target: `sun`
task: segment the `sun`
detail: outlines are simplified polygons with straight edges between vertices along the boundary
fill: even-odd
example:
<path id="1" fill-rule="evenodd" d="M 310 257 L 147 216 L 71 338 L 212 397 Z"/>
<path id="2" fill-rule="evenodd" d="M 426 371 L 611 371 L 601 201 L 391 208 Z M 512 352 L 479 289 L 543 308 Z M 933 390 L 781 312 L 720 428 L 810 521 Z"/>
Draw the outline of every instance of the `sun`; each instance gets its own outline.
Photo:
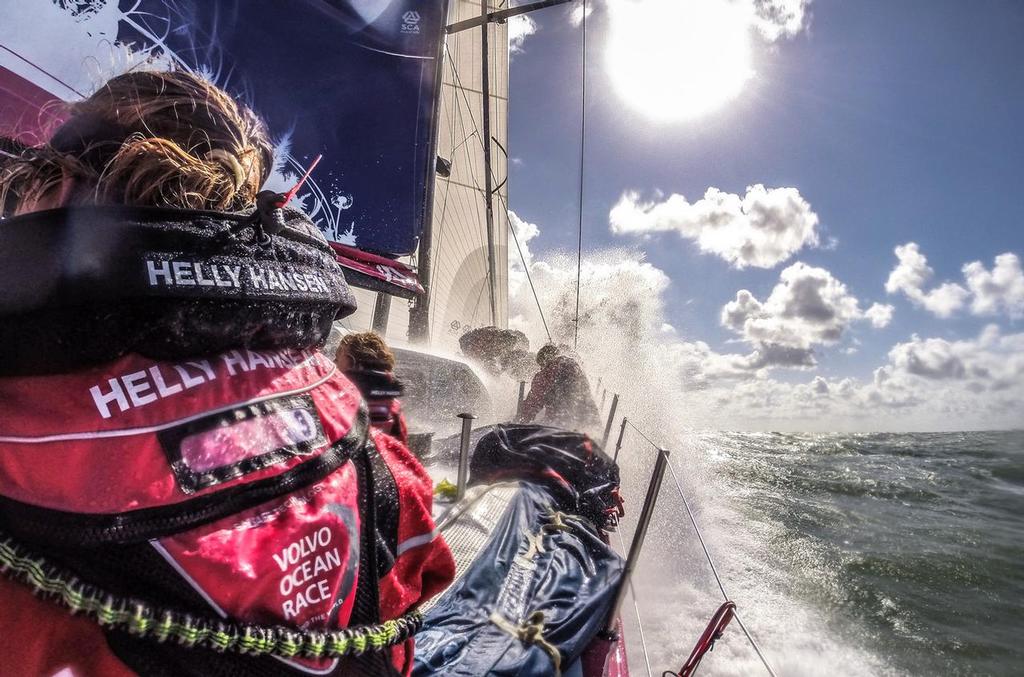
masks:
<path id="1" fill-rule="evenodd" d="M 748 18 L 738 4 L 725 0 L 614 0 L 608 3 L 610 14 L 610 33 L 606 51 L 607 67 L 614 87 L 627 104 L 655 120 L 670 121 L 693 119 L 712 112 L 737 96 L 754 74 L 751 64 L 751 30 Z"/>

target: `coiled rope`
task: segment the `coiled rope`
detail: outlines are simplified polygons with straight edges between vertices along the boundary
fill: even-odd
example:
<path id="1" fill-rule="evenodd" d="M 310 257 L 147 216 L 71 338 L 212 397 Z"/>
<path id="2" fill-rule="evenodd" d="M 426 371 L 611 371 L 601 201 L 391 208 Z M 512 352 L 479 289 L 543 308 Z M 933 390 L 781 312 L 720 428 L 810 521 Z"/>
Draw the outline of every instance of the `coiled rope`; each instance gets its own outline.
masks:
<path id="1" fill-rule="evenodd" d="M 368 651 L 376 652 L 404 642 L 419 630 L 423 621 L 422 613 L 415 610 L 401 617 L 381 623 L 330 631 L 301 631 L 281 626 L 266 626 L 229 622 L 213 618 L 197 617 L 187 613 L 155 606 L 139 599 L 115 595 L 80 580 L 72 573 L 33 553 L 8 535 L 0 533 L 0 572 L 30 588 L 37 596 L 54 601 L 75 614 L 81 614 L 104 626 L 161 642 L 171 642 L 190 648 L 206 648 L 218 651 L 260 656 L 325 658 L 361 656 Z"/>

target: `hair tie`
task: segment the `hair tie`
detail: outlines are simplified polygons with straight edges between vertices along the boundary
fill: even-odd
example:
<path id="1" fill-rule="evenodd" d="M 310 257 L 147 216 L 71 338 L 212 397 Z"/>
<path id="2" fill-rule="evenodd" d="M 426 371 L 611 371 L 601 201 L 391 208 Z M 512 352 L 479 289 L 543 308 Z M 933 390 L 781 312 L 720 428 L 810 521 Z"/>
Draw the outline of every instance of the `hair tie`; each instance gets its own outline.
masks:
<path id="1" fill-rule="evenodd" d="M 214 149 L 205 154 L 206 159 L 220 163 L 229 170 L 229 174 L 232 176 L 235 190 L 239 190 L 245 184 L 245 173 L 238 159 L 231 152 L 221 149 Z"/>

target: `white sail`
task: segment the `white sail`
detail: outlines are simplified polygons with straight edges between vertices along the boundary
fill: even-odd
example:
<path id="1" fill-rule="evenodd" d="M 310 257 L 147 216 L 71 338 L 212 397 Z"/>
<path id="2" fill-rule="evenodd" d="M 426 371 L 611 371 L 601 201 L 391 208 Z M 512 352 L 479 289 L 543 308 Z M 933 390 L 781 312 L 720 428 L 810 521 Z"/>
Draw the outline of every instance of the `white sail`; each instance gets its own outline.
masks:
<path id="1" fill-rule="evenodd" d="M 438 125 L 437 155 L 451 162 L 451 176 L 446 178 L 437 175 L 433 203 L 432 267 L 429 288 L 429 343 L 433 348 L 454 350 L 462 333 L 472 328 L 490 325 L 507 326 L 508 312 L 507 260 L 508 255 L 507 182 L 507 158 L 502 148 L 507 147 L 508 85 L 508 24 L 488 24 L 490 112 L 491 155 L 492 184 L 495 188 L 493 200 L 493 233 L 495 252 L 495 310 L 491 319 L 484 184 L 485 176 L 482 137 L 482 68 L 481 29 L 472 28 L 448 36 L 444 59 Z M 389 341 L 400 341 L 407 336 L 409 320 L 408 302 L 392 298 L 386 334 Z M 359 311 L 343 322 L 349 329 L 364 330 L 371 328 L 376 293 L 356 289 Z M 477 0 L 451 0 L 448 24 L 481 15 Z M 491 9 L 500 9 L 501 2 L 491 0 Z M 416 258 L 403 260 L 415 266 Z"/>

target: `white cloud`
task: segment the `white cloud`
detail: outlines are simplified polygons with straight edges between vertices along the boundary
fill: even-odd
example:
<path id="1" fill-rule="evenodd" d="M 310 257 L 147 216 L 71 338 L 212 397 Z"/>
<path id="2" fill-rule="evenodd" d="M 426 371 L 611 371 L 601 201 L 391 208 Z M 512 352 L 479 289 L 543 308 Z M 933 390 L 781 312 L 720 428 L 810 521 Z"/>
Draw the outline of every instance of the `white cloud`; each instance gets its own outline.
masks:
<path id="1" fill-rule="evenodd" d="M 991 272 L 979 261 L 968 263 L 962 269 L 968 287 L 973 295 L 971 310 L 975 315 L 994 315 L 1003 311 L 1012 318 L 1017 319 L 1024 317 L 1024 275 L 1019 257 L 1015 254 L 1007 252 L 995 257 L 995 264 Z"/>
<path id="2" fill-rule="evenodd" d="M 657 232 L 676 231 L 682 237 L 696 241 L 702 252 L 718 255 L 737 268 L 753 267 L 770 268 L 784 261 L 805 246 L 816 246 L 819 242 L 817 227 L 819 218 L 796 188 L 767 188 L 759 184 L 748 187 L 745 196 L 723 192 L 711 186 L 702 199 L 690 204 L 683 195 L 673 194 L 659 201 L 642 201 L 635 190 L 624 193 L 608 214 L 612 233 L 621 234 L 646 235 Z"/>
<path id="3" fill-rule="evenodd" d="M 884 288 L 889 294 L 902 293 L 916 305 L 920 306 L 939 317 L 947 318 L 963 307 L 969 295 L 968 291 L 958 284 L 947 282 L 928 291 L 923 290 L 934 274 L 934 270 L 928 265 L 926 257 L 921 253 L 918 245 L 912 242 L 894 248 L 898 263 L 889 276 Z"/>
<path id="4" fill-rule="evenodd" d="M 910 342 L 897 344 L 889 353 L 890 363 L 896 368 L 910 374 L 932 379 L 964 379 L 967 373 L 964 363 L 955 352 L 953 344 L 940 338 L 921 339 L 915 335 Z"/>
<path id="5" fill-rule="evenodd" d="M 582 23 L 584 15 L 583 3 L 577 3 L 573 8 L 570 14 L 570 22 L 574 27 L 578 27 Z M 593 11 L 595 0 L 588 0 L 586 4 L 586 15 L 588 20 Z"/>
<path id="6" fill-rule="evenodd" d="M 514 296 L 522 285 L 527 284 L 526 273 L 526 268 L 532 265 L 533 256 L 528 244 L 539 235 L 540 230 L 537 225 L 523 220 L 513 211 L 509 209 L 508 214 L 509 221 L 522 252 L 522 258 L 514 242 L 509 242 L 508 255 L 510 296 Z"/>
<path id="7" fill-rule="evenodd" d="M 523 45 L 526 39 L 537 32 L 538 26 L 535 20 L 526 14 L 522 14 L 510 18 L 508 21 L 508 29 L 509 51 L 512 55 L 524 52 Z"/>
<path id="8" fill-rule="evenodd" d="M 957 283 L 947 282 L 926 291 L 925 287 L 934 275 L 934 271 L 928 264 L 927 259 L 916 243 L 910 242 L 895 248 L 898 264 L 890 274 L 885 286 L 889 294 L 902 293 L 914 303 L 942 318 L 947 318 L 963 308 L 970 302 L 970 310 L 974 315 L 989 316 L 1004 313 L 1015 319 L 1024 317 L 1024 273 L 1018 256 L 1010 251 L 995 257 L 994 266 L 990 272 L 979 260 L 963 265 L 962 270 L 967 288 Z"/>
<path id="9" fill-rule="evenodd" d="M 876 328 L 886 326 L 892 317 L 893 306 L 874 304 L 866 311 L 861 310 L 858 300 L 828 270 L 797 262 L 781 271 L 779 282 L 762 304 L 749 290 L 739 290 L 735 299 L 722 307 L 720 323 L 735 332 L 754 347 L 757 358 L 751 361 L 759 366 L 810 367 L 815 365 L 813 350 L 816 345 L 834 345 L 854 321 L 867 320 Z"/>
<path id="10" fill-rule="evenodd" d="M 894 313 L 894 307 L 889 304 L 883 304 L 875 303 L 864 312 L 865 318 L 869 320 L 874 328 L 884 328 L 890 323 Z"/>
<path id="11" fill-rule="evenodd" d="M 1020 427 L 1024 402 L 1024 333 L 1005 334 L 993 324 L 973 338 L 962 340 L 914 337 L 893 346 L 884 362 L 864 378 L 834 378 L 815 372 L 796 383 L 773 378 L 774 369 L 793 366 L 809 369 L 815 348 L 824 345 L 855 347 L 858 341 L 841 339 L 856 322 L 878 324 L 890 314 L 888 307 L 877 303 L 864 310 L 848 290 L 826 270 L 796 263 L 781 274 L 779 283 L 763 301 L 744 291 L 722 310 L 722 321 L 750 346 L 747 352 L 723 353 L 687 335 L 688 327 L 667 325 L 663 307 L 666 294 L 690 295 L 685 280 L 674 284 L 663 271 L 642 260 L 640 252 L 622 249 L 584 254 L 579 352 L 592 379 L 601 377 L 606 388 L 621 395 L 620 410 L 647 431 L 659 431 L 665 438 L 684 433 L 684 427 L 775 430 L 922 430 Z M 555 341 L 572 344 L 574 323 L 576 262 L 574 253 L 527 257 Z M 528 287 L 524 284 L 510 294 L 511 325 L 528 333 L 534 348 L 547 340 Z M 535 244 L 539 228 L 510 214 L 514 227 L 528 244 Z M 767 335 L 790 344 L 747 340 L 748 326 L 752 336 Z"/>
<path id="12" fill-rule="evenodd" d="M 768 42 L 774 42 L 782 38 L 791 38 L 797 35 L 806 27 L 808 16 L 807 11 L 811 0 L 749 0 L 749 11 L 752 18 L 752 24 Z"/>
<path id="13" fill-rule="evenodd" d="M 896 344 L 889 353 L 887 363 L 874 370 L 872 379 L 832 379 L 818 374 L 805 383 L 785 383 L 763 376 L 736 383 L 723 382 L 701 396 L 714 401 L 719 410 L 716 420 L 748 428 L 823 430 L 954 430 L 1019 427 L 1024 406 L 1024 333 L 1004 334 L 994 325 L 987 326 L 976 338 L 955 341 L 914 336 L 909 341 Z"/>

